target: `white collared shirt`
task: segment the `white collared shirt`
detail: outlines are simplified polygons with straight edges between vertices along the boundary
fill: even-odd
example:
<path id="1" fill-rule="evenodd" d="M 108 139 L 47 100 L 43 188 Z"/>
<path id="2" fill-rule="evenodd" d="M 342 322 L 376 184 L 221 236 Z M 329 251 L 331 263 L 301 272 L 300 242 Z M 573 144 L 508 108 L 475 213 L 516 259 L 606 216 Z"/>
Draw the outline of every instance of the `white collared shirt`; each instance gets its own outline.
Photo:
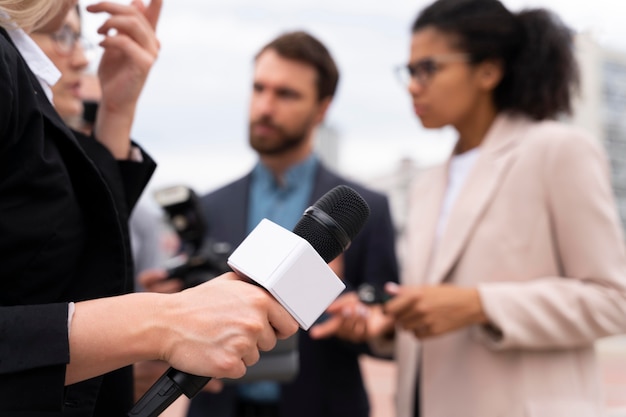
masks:
<path id="1" fill-rule="evenodd" d="M 51 103 L 52 103 L 52 92 L 51 87 L 58 81 L 61 76 L 60 72 L 52 62 L 32 39 L 21 29 L 21 28 L 15 27 L 6 29 L 13 42 L 31 70 L 34 73 Z"/>

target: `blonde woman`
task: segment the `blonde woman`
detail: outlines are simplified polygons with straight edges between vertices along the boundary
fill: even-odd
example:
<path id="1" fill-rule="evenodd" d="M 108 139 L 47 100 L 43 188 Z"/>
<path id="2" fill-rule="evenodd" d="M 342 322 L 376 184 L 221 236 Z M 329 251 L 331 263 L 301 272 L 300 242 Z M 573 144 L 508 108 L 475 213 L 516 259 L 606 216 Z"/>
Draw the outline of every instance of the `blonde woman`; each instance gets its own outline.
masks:
<path id="1" fill-rule="evenodd" d="M 52 88 L 54 106 L 62 119 L 72 127 L 81 128 L 84 108 L 82 94 L 82 82 L 89 63 L 86 53 L 86 44 L 83 40 L 81 22 L 78 6 L 69 10 L 60 28 L 51 33 L 35 31 L 30 34 L 32 38 L 60 72 L 60 77 Z"/>
<path id="2" fill-rule="evenodd" d="M 241 377 L 247 366 L 257 361 L 260 349 L 272 349 L 277 338 L 295 333 L 298 324 L 264 291 L 229 274 L 185 292 L 174 294 L 128 294 L 133 280 L 128 234 L 128 215 L 156 165 L 129 139 L 137 100 L 160 48 L 155 32 L 162 1 L 153 0 L 146 6 L 138 0 L 126 5 L 106 2 L 90 5 L 87 11 L 111 15 L 101 27 L 103 54 L 98 72 L 102 89 L 102 100 L 92 138 L 69 130 L 50 103 L 51 89 L 58 77 L 58 72 L 26 32 L 52 33 L 58 30 L 69 10 L 76 6 L 77 0 L 0 0 L 0 281 L 0 415 L 47 416 L 125 415 L 132 404 L 131 376 L 126 366 L 140 360 L 163 359 L 180 370 L 215 377 Z M 238 315 L 230 314 L 236 305 Z"/>

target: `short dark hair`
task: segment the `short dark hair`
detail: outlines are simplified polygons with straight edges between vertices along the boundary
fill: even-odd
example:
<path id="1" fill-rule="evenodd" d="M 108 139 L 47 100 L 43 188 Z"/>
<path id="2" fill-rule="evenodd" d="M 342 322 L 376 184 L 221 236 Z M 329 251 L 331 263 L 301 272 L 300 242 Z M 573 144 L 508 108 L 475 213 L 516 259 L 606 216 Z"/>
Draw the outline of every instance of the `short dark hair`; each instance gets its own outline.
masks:
<path id="1" fill-rule="evenodd" d="M 442 32 L 456 37 L 457 47 L 470 55 L 472 63 L 476 63 L 489 59 L 500 59 L 503 63 L 503 78 L 494 91 L 494 99 L 497 109 L 520 112 L 538 120 L 557 117 L 561 113 L 572 113 L 572 97 L 579 87 L 579 70 L 574 54 L 573 33 L 555 14 L 545 9 L 527 9 L 516 14 L 511 12 L 497 0 L 437 0 L 419 14 L 412 27 L 412 34 L 426 27 L 433 27 Z"/>
<path id="2" fill-rule="evenodd" d="M 279 55 L 284 58 L 301 62 L 311 65 L 317 70 L 317 86 L 318 100 L 333 97 L 337 88 L 339 77 L 339 72 L 335 62 L 328 50 L 320 41 L 311 35 L 303 31 L 295 31 L 282 34 L 267 44 L 256 54 L 255 60 L 264 52 L 268 50 L 273 50 Z"/>

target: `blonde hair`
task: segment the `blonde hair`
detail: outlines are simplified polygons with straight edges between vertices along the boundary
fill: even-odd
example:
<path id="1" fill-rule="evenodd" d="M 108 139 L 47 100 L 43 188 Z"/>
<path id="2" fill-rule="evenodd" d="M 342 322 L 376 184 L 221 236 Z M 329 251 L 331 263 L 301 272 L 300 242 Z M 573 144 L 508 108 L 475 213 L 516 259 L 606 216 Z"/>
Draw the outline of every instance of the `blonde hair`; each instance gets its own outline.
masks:
<path id="1" fill-rule="evenodd" d="M 4 13 L 4 16 L 0 13 L 0 26 L 7 28 L 13 27 L 16 25 L 28 32 L 35 30 L 44 25 L 56 16 L 64 4 L 64 0 L 0 0 L 0 12 Z"/>

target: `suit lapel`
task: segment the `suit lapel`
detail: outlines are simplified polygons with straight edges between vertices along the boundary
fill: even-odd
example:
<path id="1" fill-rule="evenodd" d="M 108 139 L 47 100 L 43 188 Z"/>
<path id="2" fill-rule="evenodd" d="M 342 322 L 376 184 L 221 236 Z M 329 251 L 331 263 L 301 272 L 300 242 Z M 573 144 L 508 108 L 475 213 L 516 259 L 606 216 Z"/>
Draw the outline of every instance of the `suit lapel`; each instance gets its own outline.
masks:
<path id="1" fill-rule="evenodd" d="M 248 233 L 248 214 L 250 203 L 250 191 L 252 176 L 251 172 L 240 181 L 233 184 L 232 196 L 233 198 L 229 208 L 230 215 L 233 220 L 228 222 L 228 228 L 236 240 L 237 244 L 244 240 Z"/>
<path id="2" fill-rule="evenodd" d="M 453 206 L 439 242 L 428 278 L 429 283 L 434 284 L 445 281 L 457 262 L 469 240 L 473 230 L 479 222 L 495 195 L 498 187 L 512 163 L 516 153 L 512 152 L 518 142 L 528 121 L 524 119 L 504 115 L 500 115 L 494 122 L 482 145 L 481 153 L 469 174 Z M 439 218 L 436 216 L 428 218 Z"/>
<path id="3" fill-rule="evenodd" d="M 312 205 L 327 192 L 336 186 L 342 184 L 342 182 L 340 178 L 327 169 L 321 161 L 318 161 L 317 171 L 315 174 L 315 178 L 311 195 L 309 201 L 309 205 Z"/>

